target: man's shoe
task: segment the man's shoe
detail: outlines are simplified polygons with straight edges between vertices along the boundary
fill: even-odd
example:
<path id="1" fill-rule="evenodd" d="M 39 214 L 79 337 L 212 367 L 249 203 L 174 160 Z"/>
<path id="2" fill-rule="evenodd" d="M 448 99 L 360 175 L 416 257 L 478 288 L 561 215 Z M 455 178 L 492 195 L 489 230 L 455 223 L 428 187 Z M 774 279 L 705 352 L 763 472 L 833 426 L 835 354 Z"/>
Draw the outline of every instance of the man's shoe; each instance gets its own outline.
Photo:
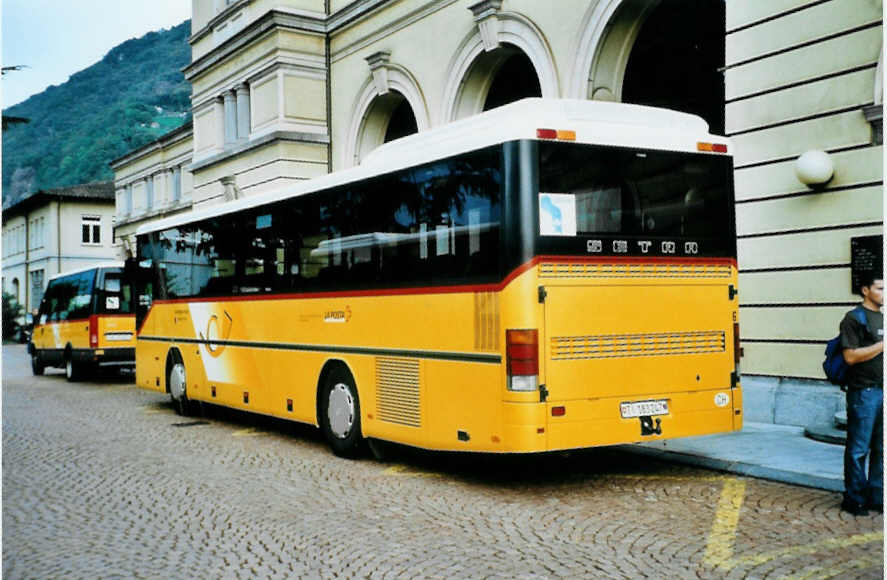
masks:
<path id="1" fill-rule="evenodd" d="M 845 498 L 842 502 L 840 506 L 842 510 L 855 516 L 864 516 L 869 515 L 865 505 L 858 503 L 854 501 L 849 498 Z"/>
<path id="2" fill-rule="evenodd" d="M 878 513 L 884 514 L 883 513 L 883 504 L 881 503 L 872 503 L 870 502 L 865 506 L 869 509 Z"/>

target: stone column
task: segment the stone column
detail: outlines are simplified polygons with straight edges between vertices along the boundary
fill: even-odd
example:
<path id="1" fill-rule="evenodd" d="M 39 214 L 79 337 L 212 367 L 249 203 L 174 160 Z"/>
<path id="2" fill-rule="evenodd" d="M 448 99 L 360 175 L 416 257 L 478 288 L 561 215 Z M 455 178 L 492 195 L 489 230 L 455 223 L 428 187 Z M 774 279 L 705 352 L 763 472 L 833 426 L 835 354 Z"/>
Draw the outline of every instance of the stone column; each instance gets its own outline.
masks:
<path id="1" fill-rule="evenodd" d="M 231 145 L 237 140 L 237 121 L 236 98 L 234 91 L 228 91 L 224 94 L 225 136 L 225 145 Z"/>
<path id="2" fill-rule="evenodd" d="M 237 141 L 244 141 L 248 139 L 250 130 L 250 90 L 248 85 L 245 83 L 237 86 L 236 91 L 237 121 Z"/>

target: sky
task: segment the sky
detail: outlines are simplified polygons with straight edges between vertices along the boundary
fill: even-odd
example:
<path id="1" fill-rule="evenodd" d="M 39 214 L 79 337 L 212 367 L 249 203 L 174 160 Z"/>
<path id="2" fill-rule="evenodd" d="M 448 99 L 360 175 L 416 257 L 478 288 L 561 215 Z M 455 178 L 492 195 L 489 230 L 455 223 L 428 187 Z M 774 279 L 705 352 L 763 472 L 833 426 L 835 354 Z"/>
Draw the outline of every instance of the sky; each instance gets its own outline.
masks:
<path id="1" fill-rule="evenodd" d="M 49 86 L 62 84 L 73 74 L 97 62 L 114 47 L 128 39 L 140 37 L 148 32 L 174 26 L 189 18 L 191 13 L 191 0 L 0 0 L 0 35 L 2 39 L 2 66 L 26 65 L 24 69 L 7 73 L 0 82 L 0 101 L 5 109 L 43 91 Z"/>

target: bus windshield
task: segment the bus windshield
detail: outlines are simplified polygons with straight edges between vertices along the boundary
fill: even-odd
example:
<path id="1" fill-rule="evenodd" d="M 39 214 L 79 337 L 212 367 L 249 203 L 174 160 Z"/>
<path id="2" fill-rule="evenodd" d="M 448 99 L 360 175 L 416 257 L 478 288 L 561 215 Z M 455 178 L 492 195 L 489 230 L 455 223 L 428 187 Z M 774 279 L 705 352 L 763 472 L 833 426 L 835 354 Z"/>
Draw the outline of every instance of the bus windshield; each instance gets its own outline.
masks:
<path id="1" fill-rule="evenodd" d="M 732 209 L 732 160 L 727 156 L 543 142 L 539 148 L 539 233 L 541 246 L 554 253 L 574 253 L 730 256 L 732 252 L 734 223 Z M 567 237 L 583 239 L 584 243 L 565 241 Z"/>

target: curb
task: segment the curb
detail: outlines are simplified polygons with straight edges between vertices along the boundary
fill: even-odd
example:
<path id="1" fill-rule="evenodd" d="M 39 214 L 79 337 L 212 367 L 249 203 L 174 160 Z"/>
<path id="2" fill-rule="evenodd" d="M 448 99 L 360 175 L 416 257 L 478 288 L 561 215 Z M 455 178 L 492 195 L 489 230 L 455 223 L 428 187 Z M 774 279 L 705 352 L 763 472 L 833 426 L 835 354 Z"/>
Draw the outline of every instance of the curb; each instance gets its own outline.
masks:
<path id="1" fill-rule="evenodd" d="M 708 469 L 806 487 L 835 492 L 844 492 L 843 480 L 784 470 L 747 463 L 729 461 L 715 458 L 672 451 L 662 450 L 636 445 L 621 445 L 620 449 L 633 453 L 665 461 L 700 467 Z"/>

